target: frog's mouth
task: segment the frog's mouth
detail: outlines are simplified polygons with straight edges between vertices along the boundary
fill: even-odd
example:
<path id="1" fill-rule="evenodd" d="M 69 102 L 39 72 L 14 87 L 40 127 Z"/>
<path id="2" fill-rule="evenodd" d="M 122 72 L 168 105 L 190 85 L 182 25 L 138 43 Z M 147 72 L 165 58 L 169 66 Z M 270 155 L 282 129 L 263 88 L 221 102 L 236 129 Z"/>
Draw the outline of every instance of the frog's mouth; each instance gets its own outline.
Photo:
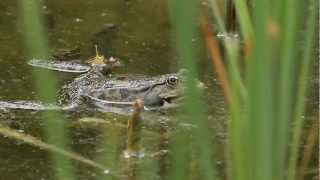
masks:
<path id="1" fill-rule="evenodd" d="M 169 96 L 162 97 L 162 99 L 164 102 L 165 103 L 161 106 L 165 106 L 164 107 L 168 105 L 172 106 L 173 105 L 177 106 L 182 103 L 183 97 L 182 95 L 167 95 Z"/>
<path id="2" fill-rule="evenodd" d="M 183 87 L 175 91 L 173 91 L 168 94 L 161 94 L 159 95 L 163 101 L 167 104 L 169 104 L 174 105 L 172 104 L 178 105 L 182 104 L 184 99 L 186 95 L 185 92 L 185 88 Z M 201 90 L 203 90 L 207 87 L 203 83 L 199 81 L 195 86 Z"/>

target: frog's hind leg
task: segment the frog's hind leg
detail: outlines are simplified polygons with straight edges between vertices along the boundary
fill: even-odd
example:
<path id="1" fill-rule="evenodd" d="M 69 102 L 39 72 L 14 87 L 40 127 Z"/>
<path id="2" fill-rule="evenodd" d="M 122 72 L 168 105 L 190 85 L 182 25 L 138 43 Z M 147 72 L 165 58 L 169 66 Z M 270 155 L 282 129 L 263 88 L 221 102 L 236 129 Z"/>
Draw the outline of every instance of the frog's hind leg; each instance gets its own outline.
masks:
<path id="1" fill-rule="evenodd" d="M 34 67 L 38 67 L 46 69 L 64 72 L 80 73 L 84 73 L 89 71 L 91 68 L 91 66 L 83 64 L 79 64 L 72 61 L 64 61 L 52 60 L 34 59 L 30 59 L 32 60 L 28 61 L 28 65 L 30 65 Z"/>
<path id="2" fill-rule="evenodd" d="M 77 107 L 79 106 L 79 104 L 78 102 L 74 102 L 66 105 L 62 105 L 55 103 L 45 103 L 38 101 L 29 101 L 21 100 L 17 100 L 15 101 L 0 101 L 0 110 L 18 109 L 27 110 L 37 110 L 35 111 L 44 110 L 60 110 L 64 111 L 73 110 Z"/>
<path id="3" fill-rule="evenodd" d="M 24 101 L 19 100 L 15 101 L 0 101 L 0 109 L 6 110 L 11 109 L 15 109 L 32 110 L 64 110 L 64 107 L 59 106 L 55 104 L 47 104 L 37 101 Z"/>

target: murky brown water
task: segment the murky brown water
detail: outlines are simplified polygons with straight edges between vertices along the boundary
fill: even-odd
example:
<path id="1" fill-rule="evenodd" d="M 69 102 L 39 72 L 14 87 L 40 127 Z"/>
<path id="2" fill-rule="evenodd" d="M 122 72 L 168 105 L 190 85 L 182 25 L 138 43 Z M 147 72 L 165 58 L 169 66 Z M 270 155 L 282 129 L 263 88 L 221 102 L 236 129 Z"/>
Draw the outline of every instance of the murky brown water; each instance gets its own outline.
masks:
<path id="1" fill-rule="evenodd" d="M 45 17 L 50 49 L 52 53 L 61 49 L 79 47 L 81 51 L 81 59 L 85 60 L 94 55 L 94 45 L 98 44 L 100 50 L 104 55 L 119 57 L 124 63 L 125 67 L 117 69 L 115 73 L 133 73 L 151 75 L 155 75 L 177 71 L 176 59 L 171 34 L 171 26 L 166 1 L 152 0 L 96 0 L 92 1 L 84 0 L 57 0 L 45 2 L 42 11 Z M 145 113 L 142 133 L 143 141 L 143 147 L 146 157 L 140 160 L 133 160 L 129 161 L 122 156 L 126 145 L 126 123 L 129 117 L 110 113 L 105 114 L 99 112 L 82 110 L 78 112 L 65 114 L 71 139 L 70 143 L 74 151 L 88 158 L 96 160 L 112 167 L 120 179 L 165 179 L 170 167 L 169 156 L 167 152 L 172 139 L 172 132 L 176 130 L 187 130 L 193 126 L 176 121 L 174 111 L 151 113 Z M 33 69 L 26 64 L 27 59 L 26 48 L 24 47 L 22 27 L 20 21 L 17 1 L 0 1 L 0 100 L 33 99 L 38 99 L 31 74 Z M 17 180 L 54 179 L 51 160 L 48 151 L 40 149 L 0 135 L 0 179 Z M 226 137 L 224 128 L 227 120 L 223 97 L 212 74 L 207 56 L 197 58 L 202 74 L 203 81 L 213 90 L 205 93 L 209 103 L 209 118 L 212 123 L 212 130 L 217 132 L 218 144 L 222 144 Z M 0 113 L 0 123 L 44 140 L 43 123 L 39 112 L 14 112 Z M 78 162 L 73 161 L 76 168 L 78 179 L 96 179 L 101 171 Z M 73 79 L 75 75 L 58 72 L 54 74 L 59 81 L 60 86 Z M 318 91 L 312 92 L 309 109 L 313 114 L 317 103 L 311 99 L 319 96 Z M 98 118 L 105 122 L 82 122 L 89 118 L 94 119 Z M 224 146 L 218 146 L 221 155 L 219 159 L 223 159 Z M 217 164 L 222 167 L 220 160 Z"/>
<path id="2" fill-rule="evenodd" d="M 113 0 L 109 1 L 99 0 L 91 1 L 81 0 L 57 1 L 47 1 L 41 10 L 45 16 L 50 49 L 52 53 L 56 52 L 61 49 L 71 49 L 78 46 L 81 50 L 81 59 L 85 60 L 94 55 L 94 45 L 97 44 L 101 53 L 107 56 L 113 56 L 121 58 L 125 66 L 118 69 L 115 73 L 155 75 L 177 71 L 176 60 L 171 35 L 171 26 L 166 2 L 153 0 L 125 1 Z M 112 169 L 122 179 L 163 179 L 168 172 L 169 163 L 168 156 L 168 147 L 171 141 L 172 132 L 176 129 L 187 130 L 193 126 L 178 123 L 174 117 L 175 112 L 168 111 L 164 112 L 145 113 L 142 134 L 144 158 L 140 160 L 125 160 L 123 153 L 126 146 L 126 123 L 129 117 L 110 113 L 105 114 L 100 112 L 81 110 L 81 111 L 64 115 L 68 123 L 68 130 L 71 137 L 71 146 L 74 151 L 88 158 L 101 162 Z M 35 92 L 34 82 L 31 73 L 33 69 L 26 64 L 27 58 L 26 48 L 24 47 L 22 27 L 20 22 L 18 5 L 16 1 L 0 2 L 0 100 L 13 100 L 20 99 L 26 100 L 39 98 Z M 54 179 L 52 164 L 49 152 L 0 135 L 0 169 L 1 179 L 33 179 Z M 11 111 L 0 114 L 1 123 L 10 127 L 39 138 L 46 139 L 42 128 L 46 125 L 41 121 L 41 112 L 32 112 Z M 203 77 L 210 82 L 209 87 L 216 89 L 214 94 L 208 91 L 207 95 L 214 104 L 209 118 L 222 122 L 226 120 L 223 99 L 212 77 L 205 74 L 211 74 L 207 59 L 199 57 L 199 66 L 205 72 Z M 95 179 L 101 172 L 96 169 L 78 162 L 73 161 L 77 170 L 77 179 Z M 54 72 L 61 86 L 75 77 L 76 75 L 66 73 Z M 82 122 L 89 118 L 93 119 L 100 118 L 103 122 Z M 219 125 L 213 127 L 223 132 L 224 124 Z"/>

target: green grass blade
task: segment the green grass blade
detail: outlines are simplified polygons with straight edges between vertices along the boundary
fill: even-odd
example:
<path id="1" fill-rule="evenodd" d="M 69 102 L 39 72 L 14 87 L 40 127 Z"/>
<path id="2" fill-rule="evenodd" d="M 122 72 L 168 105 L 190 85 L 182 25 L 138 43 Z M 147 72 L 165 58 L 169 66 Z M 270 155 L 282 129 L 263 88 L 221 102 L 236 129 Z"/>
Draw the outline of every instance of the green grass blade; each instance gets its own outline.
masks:
<path id="1" fill-rule="evenodd" d="M 277 179 L 283 179 L 286 168 L 286 163 L 285 159 L 288 149 L 289 130 L 290 124 L 290 119 L 292 116 L 293 111 L 292 104 L 295 98 L 292 90 L 288 90 L 288 87 L 293 87 L 294 81 L 294 66 L 296 58 L 294 56 L 295 48 L 295 42 L 298 36 L 298 22 L 300 13 L 299 8 L 299 0 L 286 0 L 284 2 L 283 19 L 281 23 L 282 31 L 281 48 L 281 52 L 279 64 L 280 69 L 278 91 L 279 95 L 277 111 L 277 123 L 274 127 L 277 147 L 275 145 L 274 152 L 274 160 L 284 159 L 273 165 L 274 167 L 275 175 Z"/>
<path id="2" fill-rule="evenodd" d="M 202 170 L 201 175 L 203 179 L 215 179 L 215 175 L 212 157 L 212 149 L 207 147 L 213 147 L 209 138 L 211 136 L 208 130 L 206 116 L 206 112 L 202 109 L 205 109 L 203 103 L 200 101 L 201 97 L 201 92 L 196 86 L 195 78 L 197 77 L 196 64 L 194 58 L 195 56 L 191 39 L 195 36 L 196 29 L 198 2 L 191 0 L 186 1 L 184 0 L 176 0 L 172 6 L 173 9 L 175 34 L 177 39 L 177 50 L 180 61 L 179 60 L 180 66 L 190 70 L 185 84 L 186 88 L 186 98 L 184 108 L 184 112 L 187 116 L 183 119 L 188 123 L 194 123 L 197 127 L 194 131 L 195 140 L 193 145 L 199 153 L 199 165 Z M 173 173 L 171 179 L 180 179 L 191 178 L 188 175 L 190 164 L 186 157 L 190 156 L 191 150 L 188 142 L 188 134 L 182 131 L 178 133 L 176 140 L 174 159 L 175 164 Z"/>
<path id="3" fill-rule="evenodd" d="M 35 0 L 20 0 L 21 16 L 23 21 L 24 29 L 24 36 L 26 44 L 27 45 L 30 58 L 38 57 L 44 58 L 48 57 L 48 42 L 45 35 L 45 31 L 42 25 L 42 20 L 40 14 L 40 3 Z M 43 118 L 46 124 L 46 131 L 49 144 L 53 144 L 61 148 L 66 149 L 67 138 L 65 130 L 65 125 L 62 117 L 60 114 L 53 112 L 44 112 Z M 57 85 L 56 80 L 47 70 L 42 72 L 33 72 L 34 77 L 36 82 L 36 88 L 40 96 L 43 101 L 51 102 L 55 102 L 55 94 Z M 60 155 L 56 154 L 52 154 L 54 167 L 58 179 L 73 179 L 72 168 L 70 162 L 64 157 Z"/>
<path id="4" fill-rule="evenodd" d="M 306 39 L 305 43 L 306 45 L 303 56 L 301 64 L 300 74 L 299 78 L 297 98 L 294 116 L 294 120 L 293 124 L 294 124 L 293 134 L 289 161 L 288 174 L 288 180 L 294 180 L 296 176 L 296 171 L 299 152 L 299 147 L 301 134 L 303 126 L 303 120 L 302 116 L 304 112 L 305 105 L 304 101 L 307 88 L 308 87 L 307 82 L 308 82 L 307 78 L 310 74 L 309 70 L 311 65 L 314 58 L 312 56 L 312 51 L 314 46 L 315 30 L 315 13 L 316 9 L 311 9 L 308 19 L 307 26 L 305 34 L 306 35 Z M 315 7 L 313 3 L 313 7 Z"/>
<path id="5" fill-rule="evenodd" d="M 228 61 L 229 65 L 229 75 L 234 77 L 230 77 L 230 78 L 234 78 L 235 81 L 234 82 L 237 86 L 236 88 L 238 89 L 240 93 L 239 95 L 243 100 L 246 99 L 247 95 L 247 91 L 243 83 L 243 81 L 241 77 L 240 69 L 237 66 L 237 60 L 232 58 L 232 57 L 234 53 L 232 48 L 233 47 L 229 46 L 233 44 L 233 42 L 230 43 L 230 42 L 227 37 L 223 38 L 223 43 L 226 49 L 227 59 L 231 61 Z M 208 2 L 210 2 L 213 12 L 215 20 L 216 20 L 218 26 L 218 30 L 224 34 L 227 34 L 225 26 L 225 23 L 223 23 L 223 20 L 222 16 L 218 7 L 218 4 L 216 0 L 211 0 Z"/>
<path id="6" fill-rule="evenodd" d="M 252 40 L 254 33 L 254 31 L 252 25 L 251 19 L 249 15 L 249 12 L 248 7 L 245 0 L 235 0 L 232 2 L 234 2 L 237 13 L 239 20 L 241 31 L 245 40 Z"/>
<path id="7" fill-rule="evenodd" d="M 277 161 L 272 162 L 273 153 L 272 148 L 274 147 L 272 135 L 274 122 L 273 106 L 274 100 L 273 102 L 274 95 L 272 91 L 273 87 L 272 72 L 273 72 L 272 55 L 271 57 L 272 51 L 271 46 L 272 42 L 272 38 L 267 35 L 266 31 L 268 23 L 268 19 L 270 14 L 270 6 L 268 1 L 264 0 L 260 1 L 253 1 L 255 5 L 254 11 L 254 22 L 255 36 L 253 42 L 253 52 L 252 59 L 248 59 L 247 65 L 248 75 L 247 73 L 248 83 L 248 95 L 250 93 L 248 109 L 248 116 L 250 124 L 250 145 L 252 154 L 250 160 L 250 169 L 252 169 L 252 179 L 270 180 L 274 178 L 273 173 L 273 163 L 277 163 Z M 280 162 L 283 159 L 279 159 Z"/>
<path id="8" fill-rule="evenodd" d="M 223 20 L 221 12 L 217 0 L 209 0 L 212 10 L 213 14 L 218 26 L 219 31 L 223 33 L 226 33 L 226 29 L 225 24 Z"/>
<path id="9" fill-rule="evenodd" d="M 228 44 L 229 48 L 228 61 L 228 70 L 230 75 L 230 79 L 231 99 L 229 106 L 229 110 L 231 115 L 231 120 L 228 125 L 228 131 L 230 139 L 230 144 L 229 149 L 231 160 L 230 164 L 231 174 L 232 179 L 240 180 L 244 179 L 248 179 L 250 175 L 250 164 L 248 160 L 248 154 L 250 150 L 248 140 L 249 136 L 248 129 L 249 126 L 246 115 L 247 101 L 242 97 L 240 88 L 237 84 L 237 79 L 232 69 L 238 66 L 230 65 L 235 63 L 238 59 L 238 41 L 229 41 Z"/>

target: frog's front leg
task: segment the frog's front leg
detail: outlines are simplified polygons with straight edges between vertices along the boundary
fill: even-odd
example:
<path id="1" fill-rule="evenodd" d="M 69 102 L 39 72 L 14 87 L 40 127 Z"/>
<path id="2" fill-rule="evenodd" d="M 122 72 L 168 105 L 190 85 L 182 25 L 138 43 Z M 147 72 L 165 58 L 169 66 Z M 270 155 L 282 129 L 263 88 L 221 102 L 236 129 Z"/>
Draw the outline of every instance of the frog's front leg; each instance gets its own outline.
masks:
<path id="1" fill-rule="evenodd" d="M 62 108 L 60 109 L 65 110 L 73 110 L 85 103 L 85 100 L 83 96 L 79 95 L 78 95 L 75 97 L 71 98 L 67 104 L 63 105 L 61 105 Z"/>

